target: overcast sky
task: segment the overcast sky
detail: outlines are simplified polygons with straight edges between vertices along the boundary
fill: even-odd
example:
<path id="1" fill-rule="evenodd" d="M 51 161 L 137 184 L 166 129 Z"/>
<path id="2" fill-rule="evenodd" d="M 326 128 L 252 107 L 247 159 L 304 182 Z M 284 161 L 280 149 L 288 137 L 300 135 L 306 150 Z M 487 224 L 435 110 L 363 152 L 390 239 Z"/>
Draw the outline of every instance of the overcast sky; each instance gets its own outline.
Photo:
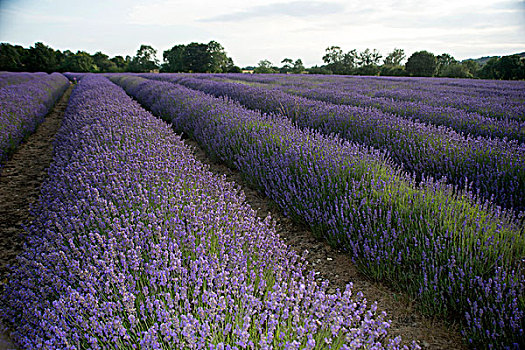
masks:
<path id="1" fill-rule="evenodd" d="M 525 51 L 525 0 L 453 0 L 378 0 L 356 1 L 287 0 L 253 1 L 229 0 L 218 1 L 198 0 L 114 0 L 39 0 L 0 0 L 0 41 L 28 47 L 39 41 L 56 49 L 73 51 L 82 50 L 92 53 L 101 51 L 109 55 L 134 55 L 141 44 L 148 44 L 158 50 L 158 57 L 162 59 L 162 52 L 176 44 L 216 41 L 223 45 L 228 55 L 240 66 L 254 65 L 266 58 L 279 67 L 283 58 L 302 59 L 306 67 L 323 64 L 322 57 L 326 48 L 333 45 L 339 46 L 346 52 L 352 49 L 362 50 L 376 48 L 385 56 L 395 48 L 403 48 L 408 56 L 417 50 L 427 50 L 435 54 L 448 53 L 457 59 L 474 58 L 491 55 L 504 55 Z"/>

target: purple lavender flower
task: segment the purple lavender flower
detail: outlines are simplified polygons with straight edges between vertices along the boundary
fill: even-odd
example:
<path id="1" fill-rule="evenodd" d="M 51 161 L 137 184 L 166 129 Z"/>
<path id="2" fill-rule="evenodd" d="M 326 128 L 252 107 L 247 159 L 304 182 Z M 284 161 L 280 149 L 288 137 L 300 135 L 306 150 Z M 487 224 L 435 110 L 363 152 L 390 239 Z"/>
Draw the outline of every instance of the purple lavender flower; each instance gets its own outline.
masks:
<path id="1" fill-rule="evenodd" d="M 32 134 L 58 99 L 60 98 L 69 85 L 67 80 L 61 73 L 53 73 L 49 75 L 45 73 L 14 73 L 4 72 L 0 74 L 0 171 L 1 169 L 1 164 L 26 136 Z"/>
<path id="2" fill-rule="evenodd" d="M 510 346 L 518 338 L 523 339 L 523 302 L 524 288 L 523 268 L 515 268 L 525 254 L 525 240 L 522 223 L 512 212 L 503 210 L 487 201 L 483 203 L 470 194 L 429 178 L 418 181 L 404 173 L 378 151 L 306 128 L 300 129 L 284 116 L 263 114 L 243 108 L 237 103 L 225 98 L 218 98 L 178 85 L 127 75 L 115 75 L 110 77 L 154 113 L 171 123 L 175 129 L 196 139 L 213 156 L 240 170 L 248 181 L 263 191 L 295 219 L 310 225 L 314 233 L 347 250 L 361 271 L 376 279 L 383 280 L 410 293 L 420 301 L 420 306 L 426 313 L 456 318 L 463 323 L 466 339 L 477 345 L 491 344 L 496 347 Z M 482 333 L 475 329 L 477 323 L 468 322 L 469 315 L 478 314 L 471 309 L 474 302 L 482 310 L 484 317 Z M 285 315 L 287 319 L 294 317 L 293 311 L 276 302 L 272 307 Z M 494 292 L 482 292 L 480 288 L 491 284 Z M 298 328 L 296 332 L 303 333 L 305 328 Z M 356 338 L 354 345 L 359 343 L 362 338 Z"/>
<path id="3" fill-rule="evenodd" d="M 350 287 L 331 295 L 327 293 L 328 283 L 317 284 L 313 272 L 306 273 L 306 262 L 283 243 L 276 233 L 271 219 L 259 219 L 233 184 L 211 173 L 194 158 L 191 151 L 168 125 L 144 110 L 120 88 L 101 76 L 85 75 L 72 93 L 63 124 L 56 138 L 54 159 L 33 214 L 35 219 L 28 229 L 26 249 L 12 268 L 4 291 L 0 298 L 0 316 L 13 330 L 13 335 L 22 348 L 97 349 L 192 349 L 305 348 L 324 340 L 338 348 L 350 347 L 355 344 L 376 348 L 399 349 L 399 339 L 388 339 L 388 324 L 384 314 L 369 306 L 361 294 L 354 295 Z"/>

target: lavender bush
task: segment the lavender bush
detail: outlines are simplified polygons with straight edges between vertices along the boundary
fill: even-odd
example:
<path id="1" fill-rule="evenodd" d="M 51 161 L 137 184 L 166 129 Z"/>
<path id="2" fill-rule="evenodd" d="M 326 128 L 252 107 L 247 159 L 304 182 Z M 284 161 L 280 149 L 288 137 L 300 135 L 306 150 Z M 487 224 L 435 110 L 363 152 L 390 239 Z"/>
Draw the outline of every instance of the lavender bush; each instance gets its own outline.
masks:
<path id="1" fill-rule="evenodd" d="M 193 157 L 191 152 L 166 124 L 145 111 L 119 88 L 101 76 L 85 75 L 72 93 L 63 125 L 57 136 L 54 160 L 34 212 L 35 220 L 28 230 L 28 244 L 10 275 L 1 300 L 1 316 L 13 329 L 15 338 L 23 348 L 69 349 L 398 349 L 400 339 L 389 339 L 385 315 L 377 311 L 376 305 L 368 306 L 361 294 L 353 295 L 350 287 L 327 295 L 327 281 L 317 286 L 313 272 L 307 272 L 305 260 L 299 257 L 279 239 L 271 219 L 260 220 L 245 202 L 242 194 L 222 177 L 215 176 Z"/>
<path id="2" fill-rule="evenodd" d="M 47 73 L 40 72 L 36 73 L 18 72 L 0 72 L 0 88 L 7 87 L 7 86 L 14 85 L 29 81 L 34 79 L 47 77 Z"/>
<path id="3" fill-rule="evenodd" d="M 493 201 L 502 206 L 520 211 L 525 210 L 525 145 L 498 139 L 492 139 L 465 137 L 452 130 L 407 120 L 392 114 L 388 114 L 372 109 L 329 104 L 293 96 L 277 90 L 269 90 L 247 85 L 209 80 L 213 75 L 200 75 L 198 80 L 184 75 L 158 74 L 148 74 L 147 78 L 171 81 L 218 96 L 226 96 L 235 100 L 247 107 L 269 113 L 281 113 L 287 116 L 299 126 L 314 128 L 326 134 L 335 133 L 348 140 L 358 142 L 388 151 L 394 161 L 407 171 L 416 174 L 419 180 L 424 176 L 431 176 L 438 179 L 445 177 L 448 182 L 462 189 L 470 187 L 482 196 Z"/>
<path id="4" fill-rule="evenodd" d="M 407 291 L 419 299 L 422 310 L 429 314 L 458 318 L 463 322 L 465 338 L 475 346 L 507 347 L 524 345 L 524 278 L 521 264 L 525 253 L 525 239 L 522 225 L 511 214 L 489 204 L 477 202 L 467 193 L 454 194 L 451 188 L 429 180 L 417 184 L 383 159 L 381 153 L 312 130 L 296 128 L 288 118 L 262 114 L 248 110 L 229 100 L 217 98 L 178 85 L 130 76 L 112 76 L 113 80 L 157 115 L 169 121 L 175 128 L 195 138 L 212 155 L 239 169 L 248 180 L 261 189 L 290 215 L 310 225 L 315 233 L 326 238 L 331 243 L 345 248 L 363 272 L 374 278 L 387 281 L 396 287 Z"/>
<path id="5" fill-rule="evenodd" d="M 403 115 L 418 117 L 417 113 L 422 114 L 422 119 L 431 121 L 435 117 L 437 122 L 443 121 L 449 125 L 475 129 L 476 125 L 469 126 L 454 115 L 470 118 L 478 126 L 484 125 L 483 120 L 500 125 L 522 125 L 525 120 L 525 86 L 523 82 L 511 81 L 493 81 L 452 79 L 385 77 L 357 77 L 325 76 L 285 75 L 267 75 L 263 77 L 258 75 L 226 74 L 217 74 L 216 77 L 232 80 L 270 84 L 274 87 L 281 87 L 305 89 L 314 89 L 318 88 L 341 92 L 350 99 L 332 99 L 338 103 L 345 101 L 349 103 L 352 99 L 356 104 L 372 105 L 388 111 L 395 109 Z M 505 123 L 508 119 L 512 123 Z M 500 124 L 497 120 L 505 122 Z"/>
<path id="6" fill-rule="evenodd" d="M 53 73 L 49 75 L 42 73 L 12 73 L 9 77 L 15 77 L 19 74 L 24 77 L 20 80 L 26 79 L 27 74 L 35 74 L 32 78 L 5 86 L 0 89 L 0 163 L 4 161 L 8 156 L 19 144 L 24 138 L 34 132 L 54 104 L 62 95 L 69 85 L 68 81 L 61 73 Z"/>

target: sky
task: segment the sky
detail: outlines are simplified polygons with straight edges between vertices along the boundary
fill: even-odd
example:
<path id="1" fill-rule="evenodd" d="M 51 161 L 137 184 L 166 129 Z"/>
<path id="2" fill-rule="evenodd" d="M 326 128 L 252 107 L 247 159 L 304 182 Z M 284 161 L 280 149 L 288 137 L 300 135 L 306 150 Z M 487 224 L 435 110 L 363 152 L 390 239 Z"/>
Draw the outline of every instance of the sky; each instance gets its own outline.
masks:
<path id="1" fill-rule="evenodd" d="M 352 50 L 362 51 L 367 48 L 379 50 L 384 57 L 395 48 L 404 49 L 408 58 L 415 51 L 426 50 L 436 54 L 447 53 L 459 60 L 494 55 L 506 55 L 525 51 L 525 0 L 369 0 L 365 1 L 319 0 L 271 0 L 267 1 L 211 0 L 82 0 L 0 0 L 0 41 L 29 47 L 40 41 L 54 49 L 75 51 L 82 50 L 92 54 L 100 50 L 111 57 L 118 55 L 134 55 L 141 44 L 150 45 L 158 51 L 157 56 L 162 62 L 162 52 L 178 44 L 188 44 L 192 42 L 207 43 L 212 40 L 219 42 L 237 66 L 255 66 L 264 58 L 279 66 L 284 58 L 301 59 L 306 67 L 323 64 L 322 58 L 328 46 L 338 46 L 345 52 Z"/>

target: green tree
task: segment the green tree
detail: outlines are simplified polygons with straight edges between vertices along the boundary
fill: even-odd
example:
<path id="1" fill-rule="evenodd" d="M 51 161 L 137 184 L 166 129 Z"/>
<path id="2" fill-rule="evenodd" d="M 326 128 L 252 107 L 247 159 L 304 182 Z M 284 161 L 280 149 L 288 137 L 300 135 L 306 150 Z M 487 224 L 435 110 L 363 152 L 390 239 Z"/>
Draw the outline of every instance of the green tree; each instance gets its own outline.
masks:
<path id="1" fill-rule="evenodd" d="M 231 63 L 228 68 L 227 73 L 242 73 L 242 71 L 240 67 L 235 65 L 233 62 L 233 59 L 230 58 L 228 59 L 232 62 Z"/>
<path id="2" fill-rule="evenodd" d="M 323 57 L 323 61 L 327 64 L 322 68 L 326 69 L 323 71 L 330 71 L 334 74 L 353 74 L 355 68 L 358 63 L 359 59 L 359 55 L 355 49 L 349 51 L 345 54 L 339 46 L 330 46 L 325 51 L 326 53 Z"/>
<path id="3" fill-rule="evenodd" d="M 340 63 L 343 59 L 344 54 L 343 53 L 342 49 L 338 46 L 333 46 L 326 48 L 325 51 L 326 52 L 322 59 L 327 65 Z"/>
<path id="4" fill-rule="evenodd" d="M 71 51 L 67 50 L 66 50 L 63 52 L 59 51 L 61 50 L 57 50 L 55 51 L 56 67 L 56 71 L 63 71 L 62 68 L 63 64 L 65 60 L 66 54 L 71 53 Z"/>
<path id="5" fill-rule="evenodd" d="M 341 70 L 339 74 L 353 74 L 355 69 L 358 64 L 359 59 L 359 55 L 355 49 L 353 49 L 343 55 L 342 66 Z"/>
<path id="6" fill-rule="evenodd" d="M 185 45 L 174 45 L 171 49 L 163 51 L 163 60 L 164 62 L 161 68 L 162 72 L 184 72 L 185 70 L 184 63 Z"/>
<path id="7" fill-rule="evenodd" d="M 110 61 L 114 63 L 117 68 L 117 71 L 120 72 L 124 72 L 127 70 L 127 66 L 128 62 L 121 56 L 116 56 L 110 59 Z"/>
<path id="8" fill-rule="evenodd" d="M 389 65 L 385 64 L 380 67 L 379 75 L 382 76 L 405 76 L 408 74 L 407 73 L 404 67 L 400 65 Z"/>
<path id="9" fill-rule="evenodd" d="M 294 61 L 290 58 L 286 58 L 281 61 L 281 63 L 284 63 L 282 67 L 280 69 L 279 67 L 279 72 L 285 74 L 289 73 L 300 74 L 305 70 L 305 68 L 301 59 L 298 59 Z"/>
<path id="10" fill-rule="evenodd" d="M 472 59 L 467 59 L 469 60 L 462 61 L 461 64 L 463 66 L 467 69 L 470 75 L 472 75 L 472 77 L 478 77 L 479 73 L 480 66 L 479 65 L 476 61 Z"/>
<path id="11" fill-rule="evenodd" d="M 404 60 L 406 56 L 404 51 L 405 50 L 401 49 L 394 48 L 394 50 L 385 57 L 384 61 L 384 65 L 396 66 L 400 66 L 402 61 Z"/>
<path id="12" fill-rule="evenodd" d="M 316 66 L 311 67 L 308 69 L 307 70 L 308 74 L 315 74 L 330 75 L 334 73 L 325 66 L 322 66 L 320 67 L 316 65 Z"/>
<path id="13" fill-rule="evenodd" d="M 305 70 L 304 64 L 303 63 L 301 59 L 297 59 L 294 63 L 291 72 L 295 74 L 300 74 L 304 72 Z"/>
<path id="14" fill-rule="evenodd" d="M 438 76 L 444 76 L 445 72 L 448 72 L 445 74 L 450 74 L 450 72 L 454 71 L 458 71 L 462 69 L 460 67 L 456 67 L 452 69 L 448 69 L 450 65 L 457 64 L 457 62 L 454 58 L 454 57 L 449 54 L 445 53 L 442 54 L 437 56 L 436 59 L 436 70 L 435 75 Z"/>
<path id="15" fill-rule="evenodd" d="M 22 66 L 21 71 L 27 71 L 26 64 L 29 53 L 29 49 L 27 49 L 23 47 L 20 45 L 15 45 L 14 47 L 17 51 L 19 55 Z"/>
<path id="16" fill-rule="evenodd" d="M 436 69 L 437 61 L 435 55 L 427 51 L 419 51 L 412 54 L 408 59 L 406 65 L 406 70 L 410 75 L 415 76 L 423 76 L 432 77 Z"/>
<path id="17" fill-rule="evenodd" d="M 21 71 L 23 68 L 23 66 L 19 52 L 13 45 L 6 43 L 0 43 L 0 70 L 11 71 Z"/>
<path id="18" fill-rule="evenodd" d="M 64 55 L 64 60 L 61 66 L 61 71 L 74 72 L 93 72 L 97 70 L 95 63 L 92 57 L 89 53 L 83 51 L 79 51 L 75 54 L 70 54 Z"/>
<path id="19" fill-rule="evenodd" d="M 405 67 L 401 66 L 401 62 L 406 58 L 405 53 L 403 49 L 394 48 L 394 50 L 387 55 L 383 61 L 383 65 L 379 68 L 379 75 L 384 76 L 406 76 Z"/>
<path id="20" fill-rule="evenodd" d="M 376 49 L 373 49 L 373 51 L 371 51 L 367 48 L 359 54 L 358 58 L 358 62 L 360 66 L 363 66 L 378 65 L 380 60 L 382 56 Z"/>
<path id="21" fill-rule="evenodd" d="M 331 46 L 326 48 L 325 52 L 326 52 L 324 56 L 322 61 L 326 63 L 326 68 L 330 70 L 335 74 L 345 74 L 345 62 L 342 60 L 345 60 L 346 56 L 343 52 L 339 46 Z"/>
<path id="22" fill-rule="evenodd" d="M 373 76 L 378 75 L 380 71 L 380 67 L 376 65 L 372 64 L 368 64 L 370 65 L 365 65 L 361 66 L 356 69 L 355 70 L 355 74 L 360 75 L 366 75 Z"/>
<path id="23" fill-rule="evenodd" d="M 50 73 L 58 70 L 58 64 L 56 56 L 55 50 L 47 46 L 40 42 L 36 42 L 34 46 L 29 48 L 28 53 L 25 64 L 28 71 L 33 72 L 41 71 Z"/>
<path id="24" fill-rule="evenodd" d="M 525 79 L 525 63 L 519 55 L 510 55 L 508 56 L 504 56 L 498 59 L 494 67 L 497 79 L 512 80 Z"/>
<path id="25" fill-rule="evenodd" d="M 222 45 L 215 41 L 211 41 L 207 44 L 193 42 L 188 45 L 175 45 L 170 49 L 163 52 L 163 64 L 161 68 L 162 72 L 211 72 L 215 73 L 236 72 L 240 71 L 240 68 L 235 66 L 232 59 L 228 57 Z"/>
<path id="26" fill-rule="evenodd" d="M 136 54 L 132 59 L 128 67 L 131 72 L 149 72 L 158 68 L 159 64 L 158 59 L 157 61 L 156 55 L 157 51 L 152 47 L 148 45 L 141 45 Z"/>
<path id="27" fill-rule="evenodd" d="M 467 66 L 462 64 L 458 62 L 454 62 L 449 64 L 445 67 L 440 70 L 439 76 L 443 77 L 456 78 L 471 78 L 474 76 L 470 72 Z"/>
<path id="28" fill-rule="evenodd" d="M 265 59 L 266 60 L 263 60 L 259 61 L 258 66 L 254 69 L 254 73 L 265 74 L 277 73 L 278 71 L 279 70 L 275 69 L 270 61 Z"/>
<path id="29" fill-rule="evenodd" d="M 114 62 L 109 59 L 109 56 L 99 51 L 95 53 L 92 57 L 96 66 L 98 67 L 98 71 L 101 72 L 115 72 L 119 71 L 117 66 Z"/>
<path id="30" fill-rule="evenodd" d="M 496 67 L 498 62 L 498 58 L 496 57 L 492 57 L 482 66 L 479 72 L 479 77 L 485 79 L 499 79 L 498 74 Z"/>
<path id="31" fill-rule="evenodd" d="M 184 67 L 184 71 L 189 72 L 205 73 L 210 71 L 212 60 L 207 44 L 193 42 L 185 47 L 183 62 Z"/>
<path id="32" fill-rule="evenodd" d="M 210 56 L 210 66 L 208 71 L 212 73 L 225 73 L 229 71 L 234 64 L 232 59 L 228 57 L 222 45 L 215 41 L 211 41 L 207 44 L 208 48 L 207 51 Z"/>
<path id="33" fill-rule="evenodd" d="M 382 56 L 376 49 L 371 50 L 367 48 L 363 51 L 357 56 L 357 62 L 359 67 L 353 72 L 360 75 L 376 75 L 379 73 L 379 69 L 378 65 L 380 60 Z"/>
<path id="34" fill-rule="evenodd" d="M 293 68 L 293 60 L 289 58 L 285 58 L 280 62 L 284 64 L 283 65 L 279 70 L 280 73 L 286 74 L 290 72 Z"/>
<path id="35" fill-rule="evenodd" d="M 74 55 L 74 53 L 73 52 L 69 50 L 66 50 L 61 53 L 61 55 L 59 65 L 59 71 L 61 72 L 65 72 L 70 70 L 66 69 L 66 63 L 70 58 L 70 57 Z"/>

